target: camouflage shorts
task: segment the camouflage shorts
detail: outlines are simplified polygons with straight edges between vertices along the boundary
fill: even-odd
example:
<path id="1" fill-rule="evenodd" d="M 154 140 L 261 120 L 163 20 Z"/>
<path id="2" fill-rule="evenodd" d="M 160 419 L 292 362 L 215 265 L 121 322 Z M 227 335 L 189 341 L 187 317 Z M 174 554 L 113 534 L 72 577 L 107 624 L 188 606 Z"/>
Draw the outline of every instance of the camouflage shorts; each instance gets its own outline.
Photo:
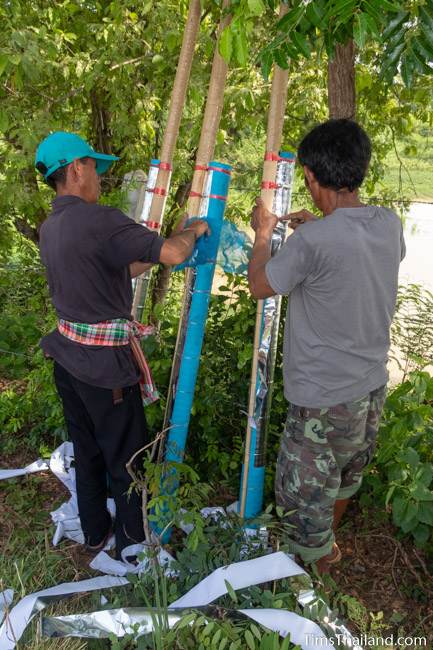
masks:
<path id="1" fill-rule="evenodd" d="M 363 470 L 373 457 L 380 417 L 387 389 L 384 385 L 361 399 L 327 408 L 309 408 L 290 405 L 278 457 L 275 482 L 276 502 L 287 511 L 295 511 L 286 518 L 291 527 L 289 534 L 289 546 L 307 562 L 314 561 L 329 553 L 335 540 L 332 528 L 334 503 L 338 499 L 350 498 L 361 486 Z"/>

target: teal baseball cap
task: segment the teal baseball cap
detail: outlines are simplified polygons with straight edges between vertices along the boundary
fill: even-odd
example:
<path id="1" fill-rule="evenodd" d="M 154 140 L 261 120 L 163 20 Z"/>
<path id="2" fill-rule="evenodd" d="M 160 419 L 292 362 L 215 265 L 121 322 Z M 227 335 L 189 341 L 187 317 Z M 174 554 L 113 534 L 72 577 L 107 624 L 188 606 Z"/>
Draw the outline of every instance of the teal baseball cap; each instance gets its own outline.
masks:
<path id="1" fill-rule="evenodd" d="M 70 132 L 57 131 L 46 137 L 39 145 L 36 151 L 35 160 L 35 166 L 42 174 L 46 179 L 58 169 L 69 164 L 74 160 L 80 158 L 89 157 L 95 159 L 97 175 L 105 172 L 115 160 L 120 160 L 116 156 L 105 154 L 95 152 L 89 144 L 82 138 L 78 135 Z"/>

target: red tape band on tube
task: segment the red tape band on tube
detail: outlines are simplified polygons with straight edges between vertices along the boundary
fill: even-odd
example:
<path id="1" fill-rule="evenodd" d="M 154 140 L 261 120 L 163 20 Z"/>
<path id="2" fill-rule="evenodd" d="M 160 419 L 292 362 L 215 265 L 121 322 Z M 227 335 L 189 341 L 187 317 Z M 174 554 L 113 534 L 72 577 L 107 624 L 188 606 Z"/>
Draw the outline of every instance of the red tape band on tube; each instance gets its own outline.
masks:
<path id="1" fill-rule="evenodd" d="M 284 159 L 274 152 L 266 152 L 264 158 L 265 161 L 279 161 Z"/>
<path id="2" fill-rule="evenodd" d="M 226 197 L 221 195 L 217 195 L 211 194 L 210 193 L 209 198 L 214 199 L 220 200 L 222 201 L 226 201 Z"/>
<path id="3" fill-rule="evenodd" d="M 279 189 L 281 186 L 276 183 L 272 181 L 263 181 L 261 184 L 261 188 L 264 189 Z"/>
<path id="4" fill-rule="evenodd" d="M 203 195 L 201 193 L 194 191 L 190 191 L 189 195 L 190 199 L 192 197 L 200 197 L 200 199 Z"/>
<path id="5" fill-rule="evenodd" d="M 195 165 L 194 170 L 199 171 L 207 171 L 208 169 L 208 167 L 207 166 L 199 165 Z"/>
<path id="6" fill-rule="evenodd" d="M 282 161 L 293 164 L 295 163 L 295 158 L 287 158 L 280 156 L 274 152 L 266 152 L 264 158 L 265 161 Z"/>
<path id="7" fill-rule="evenodd" d="M 154 221 L 143 221 L 142 223 L 147 226 L 151 229 L 159 230 L 160 226 L 160 225 L 158 222 Z"/>
<path id="8" fill-rule="evenodd" d="M 227 175 L 231 176 L 231 171 L 224 168 L 219 167 L 215 166 L 209 166 L 208 169 L 209 170 L 221 172 L 226 174 Z"/>
<path id="9" fill-rule="evenodd" d="M 165 188 L 160 187 L 156 187 L 149 191 L 151 191 L 155 194 L 162 196 L 166 196 L 167 194 L 167 192 Z"/>
<path id="10" fill-rule="evenodd" d="M 172 171 L 172 167 L 170 163 L 166 162 L 160 162 L 159 164 L 159 168 L 162 170 Z"/>

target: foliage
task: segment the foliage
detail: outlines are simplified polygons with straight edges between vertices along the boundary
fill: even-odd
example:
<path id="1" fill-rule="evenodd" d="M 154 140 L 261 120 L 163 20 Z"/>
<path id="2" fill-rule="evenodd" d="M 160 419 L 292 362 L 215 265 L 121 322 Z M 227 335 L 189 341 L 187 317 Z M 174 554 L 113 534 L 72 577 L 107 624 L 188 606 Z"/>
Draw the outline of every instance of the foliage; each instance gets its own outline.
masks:
<path id="1" fill-rule="evenodd" d="M 210 474 L 234 487 L 239 485 L 239 475 L 242 459 L 242 442 L 246 426 L 246 417 L 250 376 L 250 366 L 256 307 L 248 292 L 245 279 L 238 276 L 227 275 L 218 289 L 218 293 L 212 294 L 197 384 L 197 390 L 191 413 L 189 440 L 187 450 L 189 461 L 197 470 L 204 481 Z M 161 327 L 158 341 L 154 340 L 147 343 L 146 350 L 158 386 L 162 395 L 161 400 L 147 408 L 146 415 L 154 430 L 161 430 L 166 400 L 165 394 L 168 384 L 176 338 L 179 308 L 179 297 L 172 291 L 166 305 L 160 309 Z M 286 409 L 283 393 L 281 364 L 282 356 L 280 348 L 277 357 L 277 367 L 274 382 L 275 387 L 270 425 L 270 444 L 277 445 Z"/>
<path id="2" fill-rule="evenodd" d="M 433 538 L 433 456 L 431 442 L 433 431 L 433 377 L 426 372 L 417 371 L 410 374 L 409 378 L 391 392 L 387 398 L 378 437 L 378 448 L 372 465 L 364 482 L 364 492 L 361 497 L 361 503 L 366 504 L 381 502 L 385 506 L 391 506 L 393 520 L 396 526 L 405 534 L 411 534 L 417 546 L 431 550 L 431 542 Z"/>
<path id="3" fill-rule="evenodd" d="M 49 444 L 49 449 L 65 437 L 64 423 L 62 407 L 54 385 L 51 362 L 47 361 L 40 350 L 32 358 L 32 368 L 26 380 L 24 387 L 12 383 L 0 393 L 0 437 L 3 453 L 13 453 L 18 446 L 22 449 L 27 448 L 45 453 Z"/>
<path id="4" fill-rule="evenodd" d="M 6 263 L 0 266 L 0 352 L 0 372 L 2 376 L 12 379 L 20 379 L 24 377 L 27 371 L 28 363 L 28 355 L 32 356 L 40 336 L 40 332 L 44 329 L 47 316 L 52 313 L 49 301 L 45 278 L 42 272 L 42 268 L 35 260 L 37 253 L 36 247 L 29 241 L 22 240 L 21 245 L 15 247 Z"/>
<path id="5" fill-rule="evenodd" d="M 414 284 L 400 286 L 397 299 L 396 312 L 391 329 L 391 336 L 392 342 L 398 352 L 394 357 L 403 373 L 403 381 L 411 370 L 421 370 L 433 363 L 433 294 L 427 289 Z"/>
<path id="6" fill-rule="evenodd" d="M 311 58 L 315 51 L 320 56 L 324 50 L 329 58 L 333 58 L 336 43 L 345 44 L 350 38 L 354 40 L 362 57 L 367 43 L 378 43 L 380 47 L 375 63 L 381 78 L 390 83 L 399 72 L 406 86 L 411 86 L 414 77 L 433 74 L 433 0 L 421 0 L 414 2 L 391 0 L 295 0 L 284 15 L 274 25 L 274 38 L 261 50 L 260 55 L 264 76 L 268 77 L 273 61 L 286 70 L 290 61 L 297 61 L 301 58 Z M 260 0 L 236 0 L 232 6 L 233 21 L 224 31 L 221 37 L 220 50 L 226 60 L 235 59 L 239 65 L 245 65 L 248 58 L 248 39 L 253 40 L 254 21 L 275 8 L 276 2 Z"/>
<path id="7" fill-rule="evenodd" d="M 293 647 L 288 639 L 281 641 L 277 634 L 268 632 L 236 613 L 236 609 L 263 608 L 287 609 L 302 613 L 294 595 L 300 586 L 308 587 L 310 578 L 300 577 L 294 581 L 282 580 L 271 590 L 269 585 L 249 587 L 236 592 L 230 584 L 226 583 L 228 593 L 210 606 L 201 611 L 186 613 L 170 632 L 168 628 L 168 608 L 170 603 L 184 594 L 215 569 L 243 559 L 257 557 L 263 555 L 263 541 L 260 537 L 260 527 L 266 526 L 273 535 L 281 535 L 285 529 L 284 521 L 272 515 L 272 506 L 260 517 L 253 522 L 257 529 L 257 536 L 247 536 L 237 514 L 224 515 L 220 512 L 201 516 L 196 505 L 190 504 L 193 518 L 198 522 L 198 517 L 202 520 L 198 532 L 198 544 L 192 540 L 193 530 L 186 535 L 176 534 L 171 543 L 171 551 L 176 550 L 176 560 L 170 565 L 171 573 L 167 576 L 161 567 L 156 566 L 154 571 L 130 578 L 134 585 L 134 601 L 147 607 L 156 606 L 151 616 L 155 627 L 154 633 L 137 638 L 132 634 L 120 641 L 112 640 L 113 648 L 135 647 L 144 649 L 175 648 L 179 650 L 190 648 L 249 648 L 253 650 L 270 649 L 284 650 Z M 113 607 L 109 602 L 106 607 Z"/>
<path id="8" fill-rule="evenodd" d="M 49 300 L 45 277 L 40 267 L 34 262 L 35 246 L 23 240 L 20 249 L 15 251 L 8 264 L 0 270 L 0 372 L 2 379 L 7 379 L 0 395 L 0 436 L 3 453 L 12 453 L 18 445 L 37 449 L 48 442 L 49 434 L 63 435 L 63 416 L 61 407 L 52 378 L 52 362 L 45 359 L 39 347 L 40 337 L 54 327 L 55 317 Z"/>

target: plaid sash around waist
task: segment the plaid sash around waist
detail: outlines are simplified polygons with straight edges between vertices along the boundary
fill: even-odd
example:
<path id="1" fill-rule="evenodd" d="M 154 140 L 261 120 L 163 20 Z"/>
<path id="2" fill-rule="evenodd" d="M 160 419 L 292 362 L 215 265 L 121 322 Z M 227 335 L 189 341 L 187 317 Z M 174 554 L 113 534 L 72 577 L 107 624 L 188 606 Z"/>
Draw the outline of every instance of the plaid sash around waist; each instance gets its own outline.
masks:
<path id="1" fill-rule="evenodd" d="M 155 329 L 151 326 L 146 326 L 136 321 L 119 318 L 92 324 L 73 322 L 59 318 L 57 326 L 60 333 L 67 338 L 84 345 L 92 345 L 110 347 L 119 347 L 131 344 L 131 349 L 140 371 L 140 385 L 144 406 L 160 399 L 145 357 L 139 342 L 140 339 L 153 333 Z"/>

